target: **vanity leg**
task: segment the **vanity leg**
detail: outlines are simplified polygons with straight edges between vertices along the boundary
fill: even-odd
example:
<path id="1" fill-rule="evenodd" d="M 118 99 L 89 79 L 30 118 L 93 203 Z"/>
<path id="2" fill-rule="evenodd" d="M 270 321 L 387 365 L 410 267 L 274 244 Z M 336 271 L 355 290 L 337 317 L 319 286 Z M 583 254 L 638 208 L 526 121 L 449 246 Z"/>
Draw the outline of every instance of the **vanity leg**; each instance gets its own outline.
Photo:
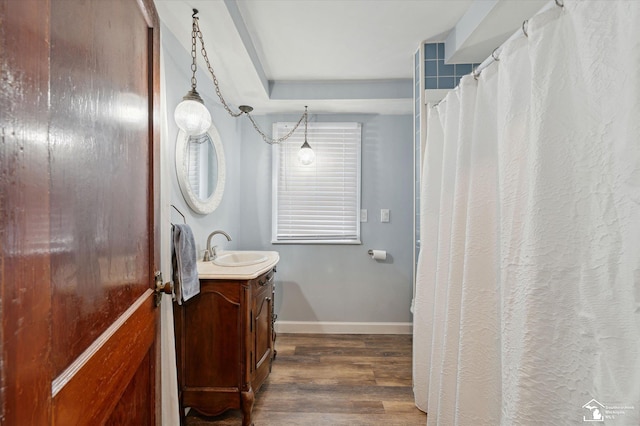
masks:
<path id="1" fill-rule="evenodd" d="M 242 422 L 242 426 L 252 426 L 252 410 L 255 400 L 254 390 L 250 387 L 248 391 L 241 392 L 241 407 L 243 418 Z"/>

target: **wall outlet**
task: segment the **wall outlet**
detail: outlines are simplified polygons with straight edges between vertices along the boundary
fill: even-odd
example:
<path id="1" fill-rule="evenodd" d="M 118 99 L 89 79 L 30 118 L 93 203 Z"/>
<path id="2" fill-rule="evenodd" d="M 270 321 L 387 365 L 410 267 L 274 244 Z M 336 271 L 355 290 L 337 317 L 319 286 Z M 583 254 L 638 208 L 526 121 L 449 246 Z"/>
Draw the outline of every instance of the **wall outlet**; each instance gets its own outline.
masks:
<path id="1" fill-rule="evenodd" d="M 367 222 L 368 220 L 368 214 L 367 209 L 361 209 L 360 212 L 360 222 Z"/>
<path id="2" fill-rule="evenodd" d="M 380 214 L 380 219 L 382 223 L 386 223 L 390 222 L 390 210 L 388 209 L 381 209 Z"/>

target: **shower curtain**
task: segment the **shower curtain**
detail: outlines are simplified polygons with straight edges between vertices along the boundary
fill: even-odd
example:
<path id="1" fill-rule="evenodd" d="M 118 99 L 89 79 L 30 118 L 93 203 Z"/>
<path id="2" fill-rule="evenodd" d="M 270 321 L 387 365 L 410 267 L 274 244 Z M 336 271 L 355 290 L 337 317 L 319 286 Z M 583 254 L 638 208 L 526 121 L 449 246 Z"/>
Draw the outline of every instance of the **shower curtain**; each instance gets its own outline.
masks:
<path id="1" fill-rule="evenodd" d="M 550 8 L 528 20 L 526 37 L 513 38 L 498 49 L 498 58 L 475 78 L 469 75 L 436 106 L 429 106 L 421 192 L 421 249 L 418 265 L 414 321 L 414 393 L 417 407 L 427 412 L 427 425 L 572 425 L 593 421 L 608 425 L 640 425 L 640 1 L 576 1 L 564 0 L 564 7 Z"/>

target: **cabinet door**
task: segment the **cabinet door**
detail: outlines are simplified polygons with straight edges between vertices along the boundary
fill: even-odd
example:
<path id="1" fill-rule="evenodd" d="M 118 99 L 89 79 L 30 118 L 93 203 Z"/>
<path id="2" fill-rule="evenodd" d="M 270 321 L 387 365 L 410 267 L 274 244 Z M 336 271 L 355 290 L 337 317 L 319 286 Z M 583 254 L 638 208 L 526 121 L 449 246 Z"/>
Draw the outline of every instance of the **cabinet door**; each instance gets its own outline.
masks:
<path id="1" fill-rule="evenodd" d="M 200 295 L 184 304 L 184 372 L 183 381 L 186 388 L 202 388 L 213 387 L 234 388 L 237 392 L 242 385 L 241 353 L 242 331 L 241 287 L 233 282 L 219 282 L 202 280 Z"/>
<path id="2" fill-rule="evenodd" d="M 273 301 L 272 297 L 273 287 L 273 270 L 265 276 L 259 278 L 257 284 L 254 288 L 254 294 L 252 306 L 252 321 L 253 325 L 252 342 L 252 376 L 253 387 L 256 392 L 268 375 L 271 367 L 271 362 L 273 351 L 272 328 L 272 317 Z"/>

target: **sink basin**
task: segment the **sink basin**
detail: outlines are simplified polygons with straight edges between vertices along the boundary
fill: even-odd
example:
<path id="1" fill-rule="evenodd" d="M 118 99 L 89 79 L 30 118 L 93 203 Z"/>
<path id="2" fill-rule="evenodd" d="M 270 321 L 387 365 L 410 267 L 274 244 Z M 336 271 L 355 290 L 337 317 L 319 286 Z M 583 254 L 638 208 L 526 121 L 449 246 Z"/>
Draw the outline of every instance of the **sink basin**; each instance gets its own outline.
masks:
<path id="1" fill-rule="evenodd" d="M 225 250 L 218 252 L 217 258 L 212 261 L 198 261 L 197 264 L 198 275 L 200 279 L 209 280 L 220 280 L 224 279 L 235 280 L 245 280 L 255 278 L 272 268 L 279 262 L 279 253 L 275 251 L 241 250 Z"/>
<path id="2" fill-rule="evenodd" d="M 247 266 L 261 263 L 267 260 L 269 258 L 263 252 L 253 251 L 231 251 L 220 253 L 212 262 L 217 265 L 231 267 Z"/>

